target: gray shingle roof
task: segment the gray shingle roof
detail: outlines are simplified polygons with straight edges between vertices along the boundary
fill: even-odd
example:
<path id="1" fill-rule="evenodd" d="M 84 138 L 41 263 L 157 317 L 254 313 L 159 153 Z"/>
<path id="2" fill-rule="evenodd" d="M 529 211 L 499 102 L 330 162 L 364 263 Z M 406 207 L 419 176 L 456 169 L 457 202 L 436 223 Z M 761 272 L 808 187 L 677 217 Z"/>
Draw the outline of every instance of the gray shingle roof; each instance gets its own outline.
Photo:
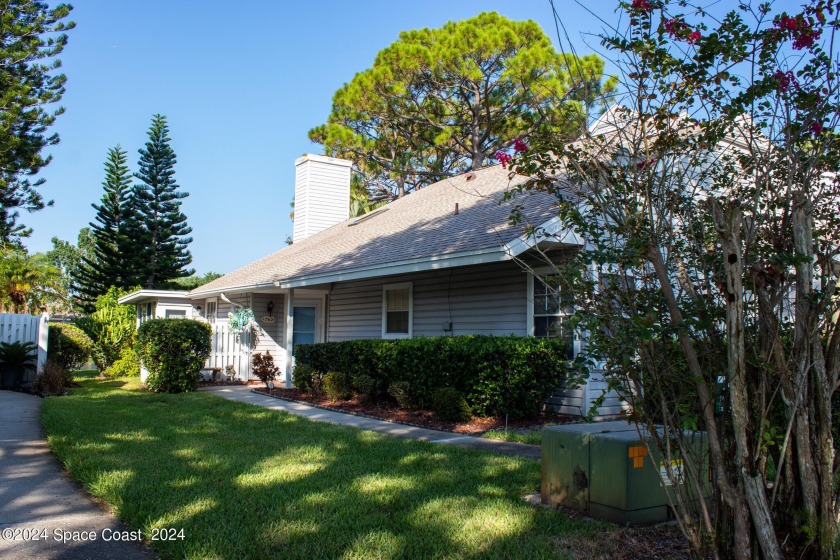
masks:
<path id="1" fill-rule="evenodd" d="M 522 225 L 513 226 L 509 222 L 512 202 L 500 203 L 503 195 L 510 187 L 524 182 L 526 178 L 518 175 L 509 180 L 509 171 L 497 165 L 475 171 L 472 181 L 463 175 L 438 182 L 385 206 L 383 211 L 362 219 L 352 218 L 292 245 L 286 247 L 192 291 L 192 295 L 227 289 L 245 287 L 302 278 L 313 274 L 336 273 L 374 266 L 413 260 L 419 260 L 485 249 L 502 249 L 503 245 L 519 237 L 524 233 Z M 542 192 L 528 192 L 517 197 L 514 203 L 523 203 L 526 220 L 534 226 L 544 223 L 554 216 L 555 197 Z"/>

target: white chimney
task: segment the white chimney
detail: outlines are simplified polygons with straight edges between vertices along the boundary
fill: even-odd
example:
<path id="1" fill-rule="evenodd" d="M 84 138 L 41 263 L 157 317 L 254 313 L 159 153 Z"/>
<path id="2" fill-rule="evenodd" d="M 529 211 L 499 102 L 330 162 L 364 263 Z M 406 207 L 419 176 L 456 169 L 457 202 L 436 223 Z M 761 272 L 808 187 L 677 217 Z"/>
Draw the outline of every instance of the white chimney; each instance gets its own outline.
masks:
<path id="1" fill-rule="evenodd" d="M 293 242 L 298 242 L 336 224 L 349 218 L 350 186 L 352 161 L 311 154 L 306 154 L 296 160 Z"/>

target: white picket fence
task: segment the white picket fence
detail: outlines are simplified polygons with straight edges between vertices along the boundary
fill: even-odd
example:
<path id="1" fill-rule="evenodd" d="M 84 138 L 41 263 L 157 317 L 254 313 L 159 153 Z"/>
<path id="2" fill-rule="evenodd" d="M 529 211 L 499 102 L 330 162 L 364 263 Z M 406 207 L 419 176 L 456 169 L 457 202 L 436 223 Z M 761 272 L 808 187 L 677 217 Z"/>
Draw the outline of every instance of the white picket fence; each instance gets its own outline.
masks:
<path id="1" fill-rule="evenodd" d="M 0 342 L 33 342 L 37 347 L 37 371 L 41 371 L 47 359 L 48 333 L 48 322 L 49 316 L 45 314 L 38 316 L 19 314 L 0 313 Z"/>
<path id="2" fill-rule="evenodd" d="M 206 368 L 220 368 L 224 374 L 227 366 L 233 366 L 238 378 L 244 380 L 251 380 L 251 359 L 252 353 L 250 332 L 232 333 L 227 323 L 212 324 L 211 345 L 211 353 L 205 365 Z"/>

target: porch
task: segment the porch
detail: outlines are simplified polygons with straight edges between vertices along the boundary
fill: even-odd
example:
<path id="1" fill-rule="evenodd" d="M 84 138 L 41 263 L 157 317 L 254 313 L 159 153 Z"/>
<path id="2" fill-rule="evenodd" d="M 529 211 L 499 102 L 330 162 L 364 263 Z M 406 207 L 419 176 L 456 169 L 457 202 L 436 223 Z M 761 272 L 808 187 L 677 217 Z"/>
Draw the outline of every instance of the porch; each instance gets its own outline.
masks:
<path id="1" fill-rule="evenodd" d="M 293 361 L 287 349 L 299 343 L 307 344 L 325 341 L 326 327 L 326 291 L 282 289 L 237 293 L 224 293 L 195 302 L 195 318 L 210 323 L 212 330 L 210 355 L 205 363 L 205 380 L 214 372 L 221 374 L 220 379 L 249 381 L 257 379 L 253 374 L 252 359 L 254 354 L 270 352 L 280 372 L 279 381 L 290 387 Z M 234 332 L 228 321 L 228 314 L 238 308 L 246 308 L 253 311 L 255 322 L 242 332 Z"/>

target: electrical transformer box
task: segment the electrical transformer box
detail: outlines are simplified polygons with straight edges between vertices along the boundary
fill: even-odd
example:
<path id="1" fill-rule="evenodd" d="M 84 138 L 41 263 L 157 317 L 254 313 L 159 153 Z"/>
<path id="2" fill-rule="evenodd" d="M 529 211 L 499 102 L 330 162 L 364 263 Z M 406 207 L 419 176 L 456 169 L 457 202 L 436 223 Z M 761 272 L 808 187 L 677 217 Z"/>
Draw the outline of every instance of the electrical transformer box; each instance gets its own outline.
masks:
<path id="1" fill-rule="evenodd" d="M 552 426 L 542 429 L 542 502 L 551 505 L 561 505 L 581 511 L 589 515 L 624 525 L 634 525 L 667 521 L 673 516 L 665 490 L 679 492 L 685 500 L 696 505 L 696 494 L 685 484 L 682 459 L 671 459 L 666 466 L 651 440 L 652 457 L 645 444 L 646 432 L 641 435 L 635 426 L 622 421 Z M 698 452 L 704 449 L 704 434 L 692 434 L 692 444 Z M 709 495 L 709 484 L 704 475 L 703 494 Z"/>

